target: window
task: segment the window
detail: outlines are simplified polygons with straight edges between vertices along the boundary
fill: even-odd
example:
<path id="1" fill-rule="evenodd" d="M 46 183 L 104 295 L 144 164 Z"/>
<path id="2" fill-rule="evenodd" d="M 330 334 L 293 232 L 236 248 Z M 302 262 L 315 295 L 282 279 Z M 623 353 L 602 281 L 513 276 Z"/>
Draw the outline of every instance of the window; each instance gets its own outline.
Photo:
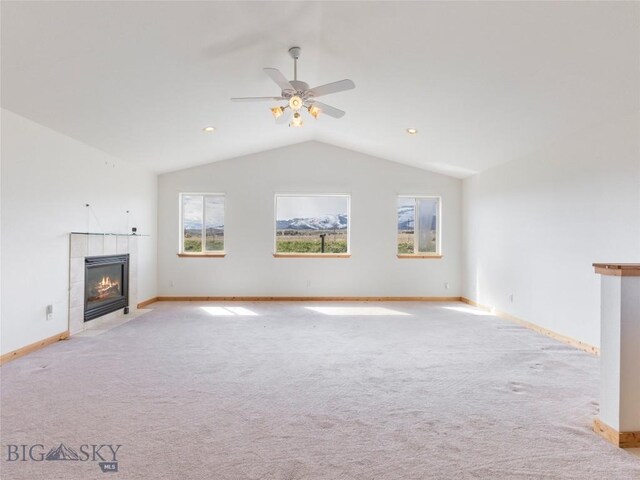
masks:
<path id="1" fill-rule="evenodd" d="M 398 236 L 397 243 L 398 257 L 440 257 L 440 197 L 416 197 L 402 196 L 398 198 L 397 213 Z"/>
<path id="2" fill-rule="evenodd" d="M 276 223 L 275 232 L 275 256 L 281 256 L 349 256 L 349 219 L 350 197 L 346 195 L 276 195 L 275 200 Z"/>
<path id="3" fill-rule="evenodd" d="M 204 255 L 208 254 L 219 255 L 224 253 L 224 195 L 218 194 L 189 194 L 180 194 L 181 216 L 180 253 L 190 255 Z"/>

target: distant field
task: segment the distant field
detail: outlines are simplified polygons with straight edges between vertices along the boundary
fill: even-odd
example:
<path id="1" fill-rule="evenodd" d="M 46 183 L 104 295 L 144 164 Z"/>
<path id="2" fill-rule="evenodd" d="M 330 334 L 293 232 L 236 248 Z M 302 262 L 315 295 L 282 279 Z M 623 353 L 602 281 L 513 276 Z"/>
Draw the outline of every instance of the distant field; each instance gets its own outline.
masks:
<path id="1" fill-rule="evenodd" d="M 340 230 L 313 231 L 287 230 L 278 230 L 276 234 L 276 253 L 322 253 L 320 235 L 325 233 L 325 248 L 324 253 L 348 253 L 347 232 Z M 397 253 L 402 254 L 414 254 L 414 231 L 400 231 L 397 237 Z M 202 241 L 200 231 L 186 231 L 183 243 L 185 252 L 201 252 Z M 208 234 L 206 241 L 206 251 L 222 251 L 224 247 L 224 234 Z M 433 237 L 428 246 L 427 252 L 435 252 L 436 243 L 435 232 L 433 232 Z"/>
<path id="2" fill-rule="evenodd" d="M 414 239 L 415 235 L 413 231 L 402 231 L 398 233 L 398 254 L 414 254 Z M 432 237 L 428 243 L 427 248 L 427 253 L 435 253 L 436 249 L 436 235 L 435 231 L 432 232 Z"/>
<path id="3" fill-rule="evenodd" d="M 414 253 L 414 232 L 398 232 L 398 254 L 410 254 Z"/>
<path id="4" fill-rule="evenodd" d="M 200 230 L 187 230 L 184 235 L 183 242 L 184 252 L 202 252 L 202 235 Z M 224 248 L 224 236 L 221 230 L 216 229 L 215 231 L 208 231 L 206 237 L 206 251 L 222 251 Z"/>
<path id="5" fill-rule="evenodd" d="M 321 247 L 322 244 L 320 234 L 326 234 L 325 241 L 325 248 L 324 253 L 347 253 L 348 249 L 347 240 L 347 233 L 343 231 L 313 231 L 312 233 L 308 231 L 290 230 L 278 230 L 276 234 L 276 252 L 281 253 L 323 253 Z"/>

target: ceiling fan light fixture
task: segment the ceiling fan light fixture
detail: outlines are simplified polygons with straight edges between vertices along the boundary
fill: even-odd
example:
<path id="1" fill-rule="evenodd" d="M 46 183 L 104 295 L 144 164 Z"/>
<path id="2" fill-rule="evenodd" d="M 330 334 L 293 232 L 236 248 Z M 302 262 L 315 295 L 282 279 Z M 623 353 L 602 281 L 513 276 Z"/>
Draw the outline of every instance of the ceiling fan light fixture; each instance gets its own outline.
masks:
<path id="1" fill-rule="evenodd" d="M 291 127 L 298 128 L 303 126 L 303 123 L 302 118 L 299 112 L 295 112 L 293 116 L 292 120 L 289 125 Z"/>
<path id="2" fill-rule="evenodd" d="M 277 107 L 275 107 L 271 108 L 271 112 L 274 118 L 277 119 L 282 116 L 284 112 L 284 108 L 279 106 Z"/>
<path id="3" fill-rule="evenodd" d="M 320 114 L 321 114 L 322 110 L 316 106 L 315 105 L 311 105 L 308 107 L 308 111 L 310 115 L 317 119 Z"/>
<path id="4" fill-rule="evenodd" d="M 295 111 L 299 110 L 303 105 L 303 102 L 302 98 L 297 95 L 293 95 L 289 100 L 289 106 Z"/>

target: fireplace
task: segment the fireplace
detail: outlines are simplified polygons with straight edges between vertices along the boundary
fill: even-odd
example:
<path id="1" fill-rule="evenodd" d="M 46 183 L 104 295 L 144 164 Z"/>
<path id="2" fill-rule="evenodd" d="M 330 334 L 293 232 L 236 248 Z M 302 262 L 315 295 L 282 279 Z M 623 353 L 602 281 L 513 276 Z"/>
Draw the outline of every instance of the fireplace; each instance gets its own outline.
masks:
<path id="1" fill-rule="evenodd" d="M 85 257 L 85 287 L 84 318 L 85 322 L 129 306 L 129 254 L 125 255 L 116 255 Z"/>

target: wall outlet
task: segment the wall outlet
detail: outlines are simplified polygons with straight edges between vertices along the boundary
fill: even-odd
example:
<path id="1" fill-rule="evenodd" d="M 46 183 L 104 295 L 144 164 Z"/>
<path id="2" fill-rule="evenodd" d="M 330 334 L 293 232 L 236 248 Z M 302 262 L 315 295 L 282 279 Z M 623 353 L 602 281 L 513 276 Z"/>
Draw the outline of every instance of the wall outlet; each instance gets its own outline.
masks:
<path id="1" fill-rule="evenodd" d="M 509 300 L 511 304 L 512 303 L 514 302 L 514 295 L 512 292 L 509 296 Z"/>
<path id="2" fill-rule="evenodd" d="M 450 286 L 449 282 L 445 282 L 444 287 L 445 285 L 445 289 L 449 289 L 450 287 Z"/>
<path id="3" fill-rule="evenodd" d="M 175 281 L 171 280 L 169 282 L 169 287 L 174 287 L 174 282 Z"/>
<path id="4" fill-rule="evenodd" d="M 311 287 L 311 281 L 309 278 L 306 283 L 307 283 L 307 286 L 308 288 Z"/>
<path id="5" fill-rule="evenodd" d="M 46 320 L 49 321 L 53 320 L 53 305 L 51 304 L 46 306 Z"/>

